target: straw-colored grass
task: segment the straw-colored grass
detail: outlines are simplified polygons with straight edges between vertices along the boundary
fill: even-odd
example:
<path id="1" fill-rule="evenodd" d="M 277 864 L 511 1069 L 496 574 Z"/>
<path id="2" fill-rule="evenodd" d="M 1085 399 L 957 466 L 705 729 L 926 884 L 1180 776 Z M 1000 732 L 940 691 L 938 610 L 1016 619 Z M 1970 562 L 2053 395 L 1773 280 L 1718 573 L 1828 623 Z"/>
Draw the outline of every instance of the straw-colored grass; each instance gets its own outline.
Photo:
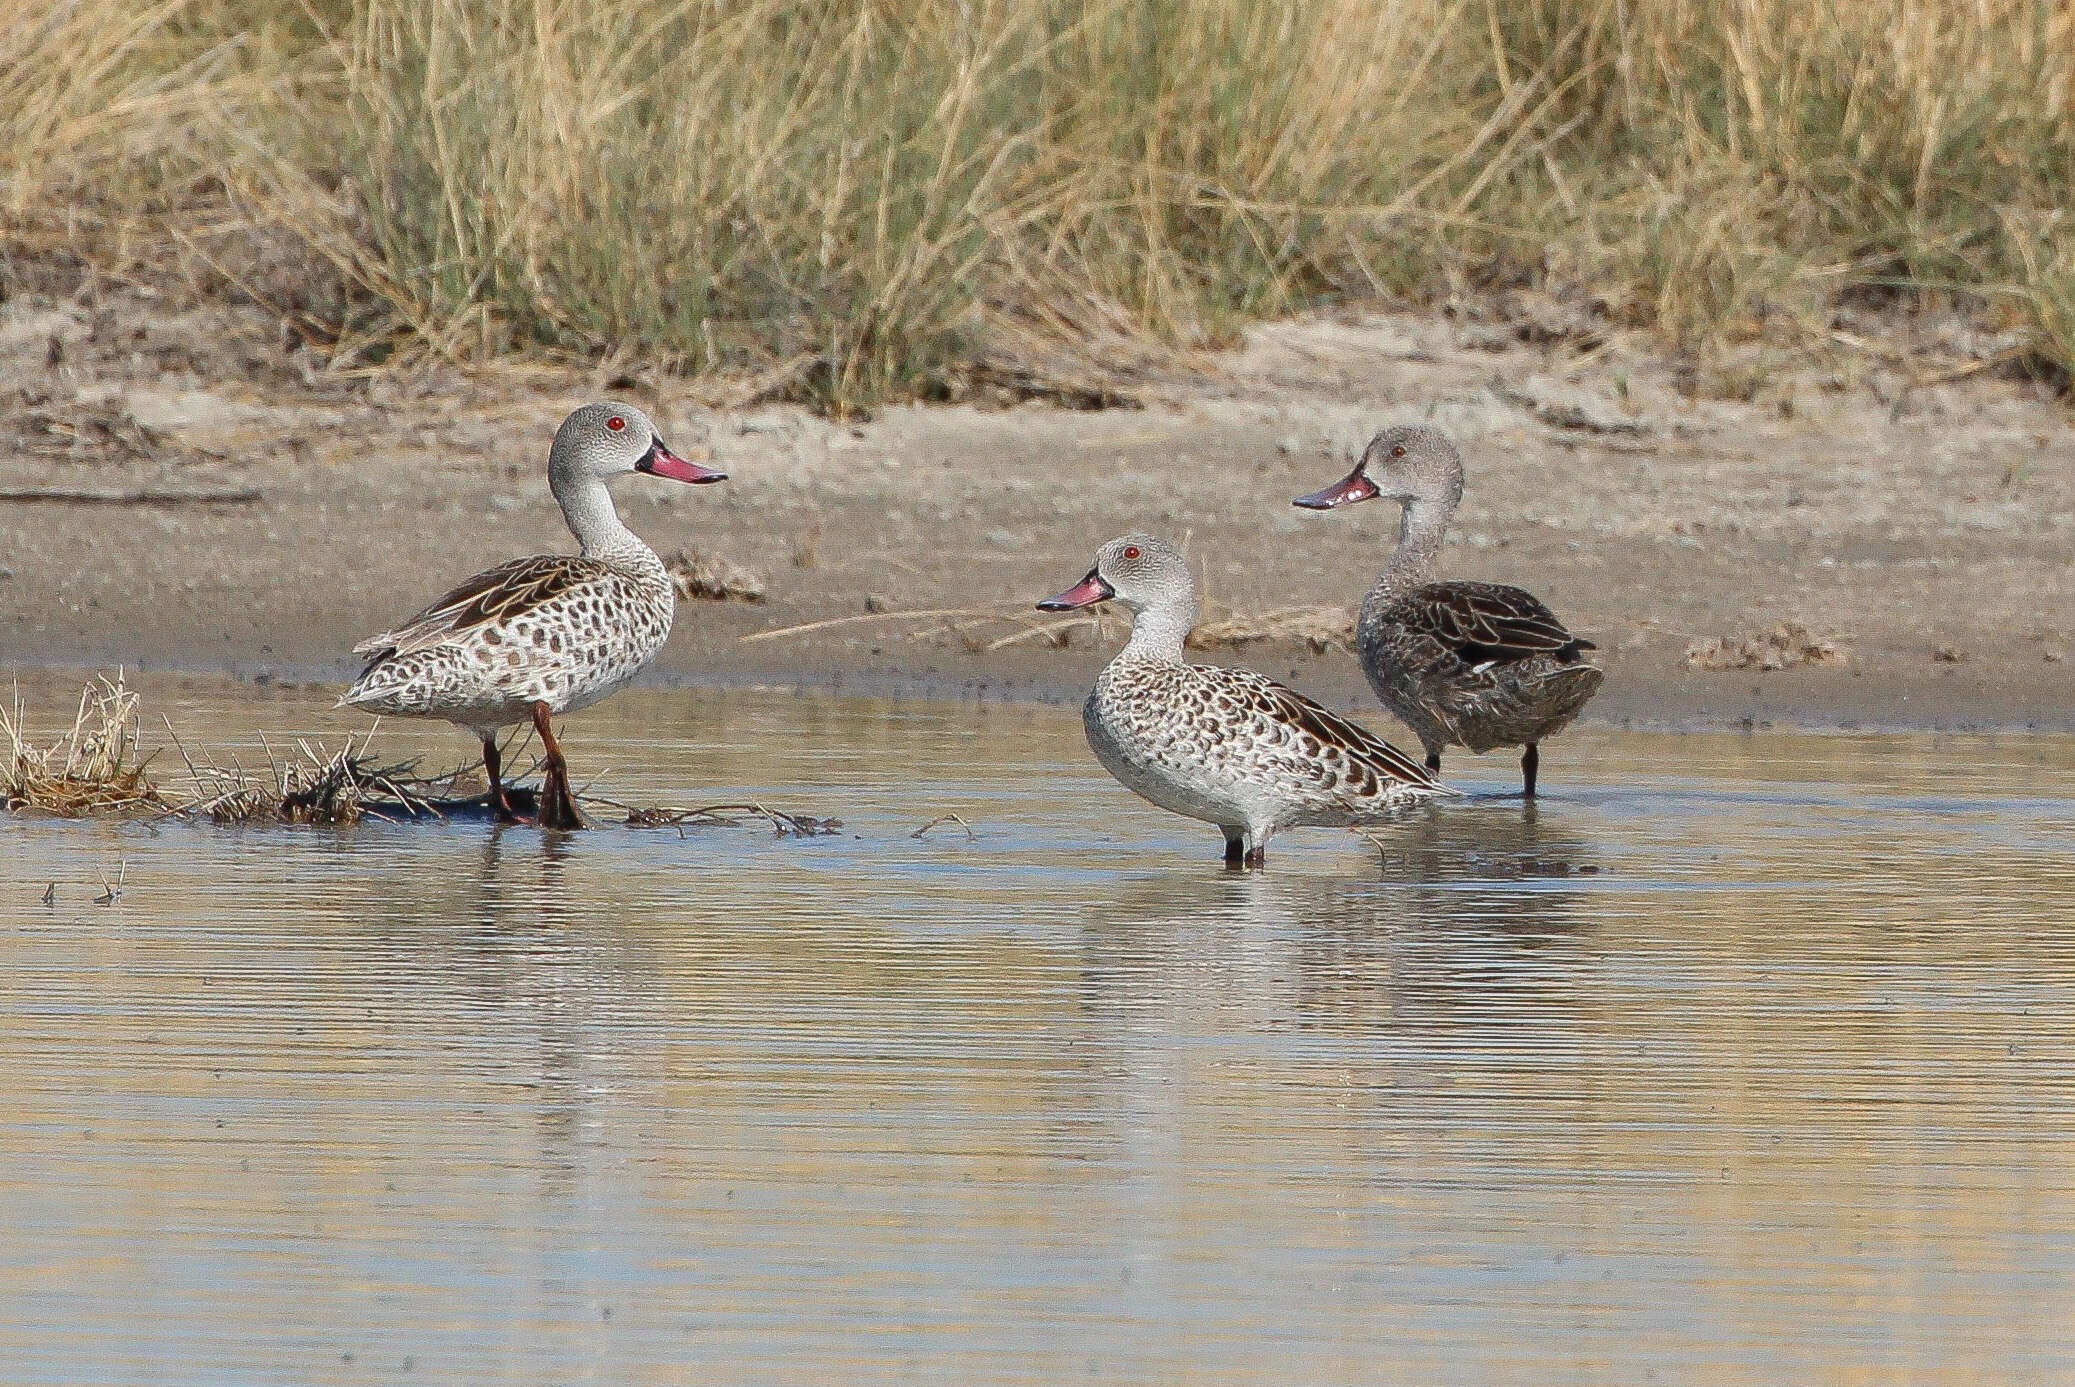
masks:
<path id="1" fill-rule="evenodd" d="M 137 697 L 118 674 L 88 682 L 81 694 L 69 728 L 46 745 L 35 740 L 18 686 L 8 704 L 0 704 L 0 797 L 0 809 L 66 817 L 135 814 L 165 807 L 148 774 L 148 758 L 140 760 L 137 751 Z"/>
<path id="2" fill-rule="evenodd" d="M 530 352 L 726 374 L 837 410 L 996 379 L 1099 403 L 1110 380 L 1160 366 L 1162 351 L 1220 343 L 1243 321 L 1317 303 L 1536 285 L 1614 321 L 1652 324 L 1697 353 L 1758 334 L 1819 342 L 1840 298 L 1957 304 L 2064 369 L 2075 353 L 2075 11 L 2056 0 L 823 0 L 310 0 L 290 8 L 246 0 L 0 0 L 0 233 L 30 249 L 87 245 L 143 263 L 158 243 L 213 265 L 252 227 L 291 228 L 351 287 L 310 330 L 345 364 L 428 356 L 465 362 Z"/>

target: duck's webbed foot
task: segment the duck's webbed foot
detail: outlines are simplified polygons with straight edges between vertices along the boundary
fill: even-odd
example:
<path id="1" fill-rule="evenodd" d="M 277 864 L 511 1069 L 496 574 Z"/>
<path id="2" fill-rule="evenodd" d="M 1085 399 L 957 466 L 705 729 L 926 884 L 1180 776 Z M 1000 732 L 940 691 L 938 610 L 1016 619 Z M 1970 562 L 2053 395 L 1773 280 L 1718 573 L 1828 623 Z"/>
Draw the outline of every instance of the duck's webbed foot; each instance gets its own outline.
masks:
<path id="1" fill-rule="evenodd" d="M 540 794 L 536 823 L 540 828 L 558 831 L 579 831 L 587 827 L 567 782 L 566 769 L 558 763 L 549 767 Z"/>

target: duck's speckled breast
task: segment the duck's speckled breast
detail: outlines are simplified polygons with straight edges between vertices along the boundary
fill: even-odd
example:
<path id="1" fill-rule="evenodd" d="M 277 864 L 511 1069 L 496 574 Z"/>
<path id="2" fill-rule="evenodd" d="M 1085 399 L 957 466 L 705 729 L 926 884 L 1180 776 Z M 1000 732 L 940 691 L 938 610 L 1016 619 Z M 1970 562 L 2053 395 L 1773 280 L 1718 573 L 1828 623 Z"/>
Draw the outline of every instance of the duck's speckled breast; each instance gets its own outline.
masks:
<path id="1" fill-rule="evenodd" d="M 1101 673 L 1082 710 L 1088 743 L 1098 762 L 1126 788 L 1168 811 L 1210 823 L 1241 824 L 1247 819 L 1213 760 L 1197 725 L 1169 703 L 1173 691 L 1148 687 L 1142 671 L 1110 665 Z M 1174 711 L 1174 717 L 1159 716 L 1162 709 Z"/>

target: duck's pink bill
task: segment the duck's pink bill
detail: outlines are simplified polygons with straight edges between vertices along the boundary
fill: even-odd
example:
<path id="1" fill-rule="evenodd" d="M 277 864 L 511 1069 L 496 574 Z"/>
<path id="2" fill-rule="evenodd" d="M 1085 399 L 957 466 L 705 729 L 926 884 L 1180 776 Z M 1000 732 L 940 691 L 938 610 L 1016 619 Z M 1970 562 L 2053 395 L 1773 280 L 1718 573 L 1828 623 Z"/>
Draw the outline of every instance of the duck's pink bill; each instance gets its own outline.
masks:
<path id="1" fill-rule="evenodd" d="M 1296 507 L 1324 510 L 1344 504 L 1371 499 L 1379 494 L 1379 490 L 1367 477 L 1363 468 L 1358 467 L 1345 478 L 1321 490 L 1295 499 L 1293 503 Z"/>
<path id="2" fill-rule="evenodd" d="M 1057 611 L 1080 609 L 1107 600 L 1114 595 L 1110 585 L 1092 572 L 1078 584 L 1051 598 L 1037 603 L 1038 610 Z"/>
<path id="3" fill-rule="evenodd" d="M 723 471 L 705 466 L 674 455 L 658 442 L 654 446 L 641 469 L 657 476 L 689 483 L 710 483 L 724 480 L 727 474 Z"/>

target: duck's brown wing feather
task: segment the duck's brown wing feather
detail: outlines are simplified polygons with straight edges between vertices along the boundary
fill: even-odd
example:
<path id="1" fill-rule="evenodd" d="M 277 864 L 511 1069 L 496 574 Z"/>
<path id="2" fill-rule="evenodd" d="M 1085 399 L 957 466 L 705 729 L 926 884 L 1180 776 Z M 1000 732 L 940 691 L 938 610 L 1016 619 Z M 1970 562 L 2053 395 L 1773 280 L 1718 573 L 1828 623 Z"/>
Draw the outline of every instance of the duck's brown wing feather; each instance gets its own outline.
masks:
<path id="1" fill-rule="evenodd" d="M 1409 784 L 1439 788 L 1439 782 L 1416 760 L 1373 733 L 1285 685 L 1243 669 L 1220 671 L 1243 678 L 1259 712 L 1369 763 L 1379 776 Z"/>
<path id="2" fill-rule="evenodd" d="M 352 653 L 377 659 L 434 648 L 481 626 L 513 618 L 604 574 L 605 569 L 594 560 L 568 555 L 544 555 L 511 561 L 470 577 L 401 626 L 360 643 Z"/>
<path id="3" fill-rule="evenodd" d="M 1591 641 L 1573 635 L 1540 599 L 1520 588 L 1491 583 L 1449 582 L 1423 585 L 1399 601 L 1397 615 L 1406 627 L 1435 639 L 1470 666 L 1505 664 L 1539 655 L 1551 655 L 1564 664 L 1579 660 L 1583 651 L 1597 648 Z"/>

